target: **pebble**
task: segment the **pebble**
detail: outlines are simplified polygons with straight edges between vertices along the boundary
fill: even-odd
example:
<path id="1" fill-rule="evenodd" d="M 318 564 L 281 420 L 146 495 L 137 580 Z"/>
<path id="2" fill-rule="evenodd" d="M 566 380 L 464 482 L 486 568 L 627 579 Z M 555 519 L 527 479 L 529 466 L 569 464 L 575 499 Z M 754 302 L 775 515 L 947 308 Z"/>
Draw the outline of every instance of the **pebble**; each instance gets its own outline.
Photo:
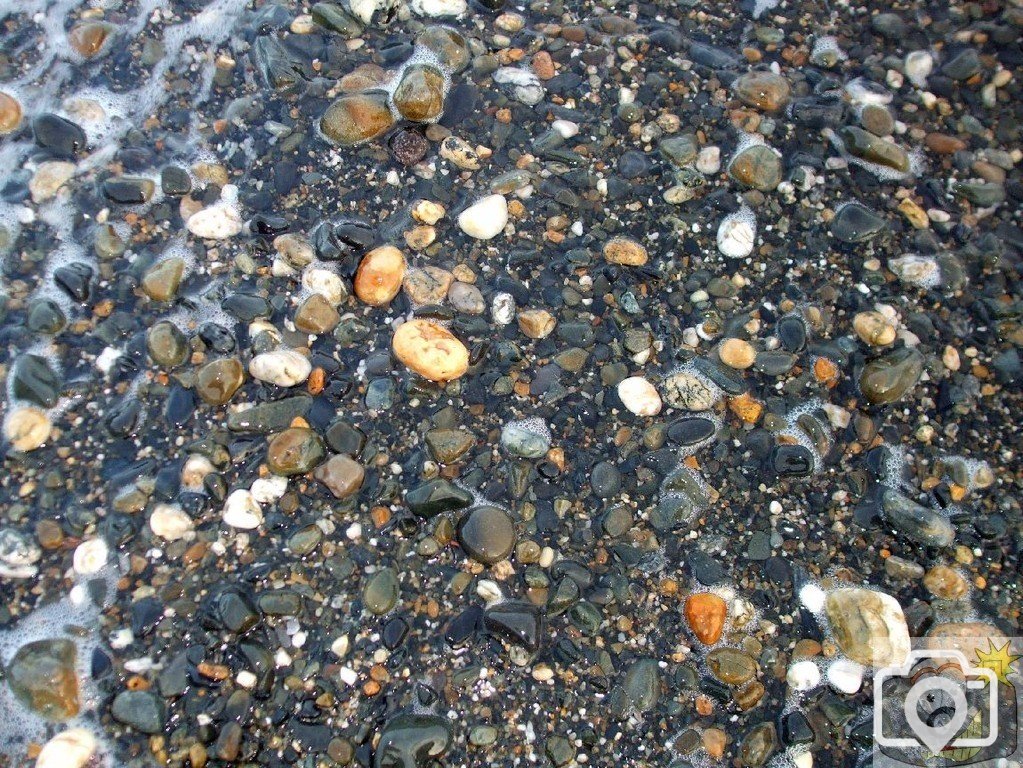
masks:
<path id="1" fill-rule="evenodd" d="M 712 593 L 696 593 L 687 598 L 684 607 L 684 613 L 690 629 L 699 641 L 705 645 L 714 645 L 719 641 L 722 635 L 727 615 L 727 604 L 724 599 Z"/>
<path id="2" fill-rule="evenodd" d="M 19 128 L 22 122 L 23 112 L 20 102 L 12 95 L 4 91 L 0 91 L 0 135 L 6 135 L 12 133 Z"/>
<path id="3" fill-rule="evenodd" d="M 897 600 L 884 593 L 857 587 L 842 587 L 829 592 L 825 600 L 825 611 L 837 644 L 843 653 L 857 663 L 878 668 L 902 664 L 910 651 L 910 639 L 905 617 Z"/>
<path id="4" fill-rule="evenodd" d="M 78 651 L 75 643 L 67 639 L 43 639 L 29 642 L 18 648 L 6 669 L 7 684 L 14 696 L 32 712 L 51 722 L 62 722 L 77 716 L 82 705 L 80 688 L 76 668 Z"/>
<path id="5" fill-rule="evenodd" d="M 535 459 L 544 457 L 547 453 L 551 446 L 549 434 L 544 430 L 530 423 L 522 422 L 509 422 L 502 427 L 501 438 L 501 444 L 511 454 L 519 457 Z"/>
<path id="6" fill-rule="evenodd" d="M 966 597 L 970 591 L 970 585 L 966 578 L 957 570 L 941 564 L 931 567 L 923 577 L 923 583 L 925 587 L 934 597 L 944 600 L 960 600 Z"/>
<path id="7" fill-rule="evenodd" d="M 189 232 L 200 238 L 212 240 L 222 240 L 231 238 L 240 233 L 244 224 L 241 214 L 235 202 L 228 197 L 189 216 L 186 223 Z"/>
<path id="8" fill-rule="evenodd" d="M 295 350 L 287 349 L 280 349 L 256 355 L 249 363 L 249 372 L 253 378 L 282 387 L 291 387 L 304 382 L 308 379 L 312 371 L 312 365 L 308 358 Z"/>
<path id="9" fill-rule="evenodd" d="M 751 368 L 758 354 L 752 344 L 745 340 L 733 337 L 723 340 L 718 347 L 718 358 L 726 365 L 732 368 L 741 370 Z"/>
<path id="10" fill-rule="evenodd" d="M 469 510 L 459 521 L 457 528 L 457 536 L 460 545 L 470 558 L 485 565 L 492 565 L 507 558 L 514 549 L 517 537 L 513 520 L 505 510 L 491 505 L 482 505 Z"/>
<path id="11" fill-rule="evenodd" d="M 354 280 L 354 290 L 357 297 L 369 306 L 385 306 L 391 302 L 398 293 L 405 279 L 406 263 L 403 253 L 393 246 L 381 246 L 370 251 L 363 256 Z"/>
<path id="12" fill-rule="evenodd" d="M 433 66 L 421 64 L 413 64 L 405 69 L 392 96 L 394 106 L 405 119 L 417 122 L 426 122 L 434 120 L 440 116 L 443 110 L 445 89 L 445 78 L 442 72 Z"/>
<path id="13" fill-rule="evenodd" d="M 400 593 L 400 585 L 395 571 L 389 567 L 385 567 L 372 574 L 367 580 L 362 593 L 363 602 L 367 610 L 374 615 L 380 616 L 388 613 L 396 606 Z"/>
<path id="14" fill-rule="evenodd" d="M 865 366 L 860 376 L 859 383 L 864 396 L 872 404 L 883 404 L 895 402 L 905 396 L 916 384 L 923 373 L 924 363 L 924 356 L 916 348 L 902 348 L 885 354 L 885 356 L 872 361 Z"/>
<path id="15" fill-rule="evenodd" d="M 177 506 L 169 504 L 158 504 L 153 508 L 148 521 L 150 529 L 154 535 L 167 541 L 176 541 L 188 537 L 194 529 L 194 523 L 190 516 Z M 230 521 L 228 525 L 234 525 Z"/>
<path id="16" fill-rule="evenodd" d="M 544 339 L 553 332 L 556 325 L 556 320 L 552 314 L 546 310 L 538 309 L 527 309 L 518 312 L 517 316 L 518 326 L 524 335 L 532 339 Z"/>
<path id="17" fill-rule="evenodd" d="M 506 198 L 502 195 L 494 194 L 482 198 L 459 214 L 457 221 L 460 228 L 464 233 L 476 239 L 483 240 L 491 240 L 503 231 L 508 222 L 508 206 Z"/>
<path id="18" fill-rule="evenodd" d="M 757 229 L 756 220 L 751 210 L 746 207 L 737 212 L 726 216 L 719 225 L 716 238 L 718 249 L 725 256 L 731 258 L 745 258 L 751 254 L 755 245 Z"/>
<path id="19" fill-rule="evenodd" d="M 97 754 L 100 747 L 95 736 L 88 730 L 84 728 L 71 728 L 56 735 L 47 741 L 39 752 L 35 762 L 35 768 L 86 768 Z"/>
<path id="20" fill-rule="evenodd" d="M 791 91 L 788 81 L 783 76 L 767 71 L 752 71 L 739 77 L 733 84 L 733 88 L 738 98 L 748 105 L 767 112 L 778 112 L 789 104 Z"/>
<path id="21" fill-rule="evenodd" d="M 619 237 L 608 240 L 603 246 L 603 255 L 608 262 L 625 266 L 636 267 L 645 265 L 648 260 L 648 251 L 643 245 L 629 238 Z"/>
<path id="22" fill-rule="evenodd" d="M 166 712 L 164 703 L 154 692 L 145 690 L 124 690 L 115 696 L 111 706 L 111 714 L 114 719 L 143 733 L 150 734 L 157 734 L 163 730 L 166 719 Z"/>
<path id="23" fill-rule="evenodd" d="M 40 163 L 29 183 L 29 188 L 33 202 L 38 204 L 52 199 L 63 186 L 72 179 L 76 171 L 76 164 L 65 161 L 55 160 Z"/>
<path id="24" fill-rule="evenodd" d="M 392 341 L 392 349 L 396 358 L 409 369 L 428 380 L 440 382 L 453 381 L 463 375 L 468 369 L 468 350 L 452 333 L 442 326 L 432 321 L 423 319 L 413 319 L 402 324 L 396 329 Z"/>
<path id="25" fill-rule="evenodd" d="M 336 498 L 343 499 L 350 497 L 356 494 L 362 486 L 365 478 L 365 469 L 360 463 L 345 455 L 335 455 L 315 469 L 314 475 L 315 479 L 324 484 Z"/>
<path id="26" fill-rule="evenodd" d="M 669 404 L 674 407 L 697 412 L 710 410 L 720 399 L 719 393 L 715 387 L 704 380 L 701 376 L 689 371 L 681 371 L 665 377 L 662 387 L 665 399 Z"/>
<path id="27" fill-rule="evenodd" d="M 323 441 L 315 431 L 306 427 L 291 427 L 274 436 L 268 444 L 266 461 L 269 468 L 274 473 L 285 477 L 304 474 L 314 469 L 325 459 L 325 447 Z"/>
<path id="28" fill-rule="evenodd" d="M 622 380 L 617 387 L 618 396 L 629 411 L 638 416 L 656 416 L 662 408 L 662 402 L 655 386 L 641 376 L 633 376 Z"/>
<path id="29" fill-rule="evenodd" d="M 728 174 L 735 180 L 748 187 L 762 191 L 772 191 L 782 182 L 782 164 L 780 155 L 773 149 L 763 144 L 754 144 L 743 149 L 735 155 L 728 167 Z"/>
<path id="30" fill-rule="evenodd" d="M 244 530 L 252 530 L 258 528 L 263 522 L 263 514 L 260 506 L 248 489 L 236 489 L 227 498 L 222 513 L 222 519 L 225 524 L 233 528 Z"/>
<path id="31" fill-rule="evenodd" d="M 348 94 L 340 97 L 329 106 L 320 120 L 319 127 L 324 137 L 333 142 L 342 146 L 349 146 L 368 141 L 379 136 L 391 128 L 395 121 L 391 111 L 386 92 L 375 92 Z"/>
<path id="32" fill-rule="evenodd" d="M 50 419 L 45 411 L 35 406 L 22 406 L 10 411 L 4 423 L 4 434 L 6 438 L 16 450 L 26 452 L 35 450 L 43 446 L 49 438 L 51 430 Z"/>

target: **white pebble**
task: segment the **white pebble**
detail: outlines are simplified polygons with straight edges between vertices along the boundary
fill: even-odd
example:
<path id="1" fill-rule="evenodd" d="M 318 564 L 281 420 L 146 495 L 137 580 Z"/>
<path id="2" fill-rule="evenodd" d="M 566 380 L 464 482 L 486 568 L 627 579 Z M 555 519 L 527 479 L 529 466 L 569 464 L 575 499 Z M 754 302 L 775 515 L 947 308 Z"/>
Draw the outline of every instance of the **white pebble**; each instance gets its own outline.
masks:
<path id="1" fill-rule="evenodd" d="M 514 298 L 511 294 L 502 292 L 494 295 L 492 302 L 492 308 L 491 312 L 494 322 L 500 325 L 509 325 L 515 317 L 516 311 L 516 306 Z"/>
<path id="2" fill-rule="evenodd" d="M 100 538 L 94 538 L 82 542 L 75 550 L 73 557 L 73 567 L 75 572 L 80 575 L 91 575 L 96 573 L 106 565 L 109 557 L 109 549 L 104 539 Z"/>
<path id="3" fill-rule="evenodd" d="M 198 237 L 205 239 L 218 240 L 227 239 L 236 235 L 242 230 L 243 222 L 239 209 L 230 196 L 224 195 L 220 201 L 200 210 L 188 218 L 186 225 L 189 231 Z M 225 186 L 224 193 L 229 188 Z"/>
<path id="4" fill-rule="evenodd" d="M 266 478 L 259 478 L 252 483 L 250 491 L 254 499 L 261 504 L 271 503 L 279 499 L 285 494 L 288 484 L 288 478 L 274 475 Z"/>
<path id="5" fill-rule="evenodd" d="M 695 165 L 698 171 L 706 175 L 714 175 L 721 169 L 721 152 L 719 147 L 715 146 L 708 146 L 701 149 L 697 157 Z"/>
<path id="6" fill-rule="evenodd" d="M 849 659 L 837 659 L 827 669 L 826 676 L 830 685 L 842 694 L 855 694 L 862 686 L 864 668 L 860 664 Z"/>
<path id="7" fill-rule="evenodd" d="M 660 412 L 662 405 L 661 399 L 656 389 L 651 383 L 641 376 L 633 376 L 625 379 L 619 383 L 617 389 L 619 397 L 627 409 L 634 414 L 640 416 L 654 416 Z"/>
<path id="8" fill-rule="evenodd" d="M 579 125 L 569 120 L 559 119 L 552 122 L 551 126 L 562 138 L 567 139 L 574 137 L 579 133 Z"/>
<path id="9" fill-rule="evenodd" d="M 740 210 L 725 217 L 719 226 L 717 233 L 717 245 L 720 252 L 728 258 L 745 258 L 752 253 L 755 243 L 757 227 L 755 218 L 751 210 L 744 206 Z"/>
<path id="10" fill-rule="evenodd" d="M 248 530 L 258 528 L 263 521 L 263 514 L 259 505 L 247 489 L 237 489 L 229 495 L 224 506 L 222 517 L 224 523 L 233 528 Z"/>
<path id="11" fill-rule="evenodd" d="M 153 509 L 149 519 L 149 527 L 156 536 L 167 541 L 173 541 L 181 539 L 189 535 L 194 529 L 194 524 L 190 516 L 177 506 L 166 504 L 159 504 Z"/>
<path id="12" fill-rule="evenodd" d="M 904 70 L 906 76 L 913 84 L 919 88 L 926 87 L 927 79 L 933 68 L 933 59 L 931 55 L 928 51 L 919 50 L 911 52 L 905 57 Z"/>
<path id="13" fill-rule="evenodd" d="M 253 358 L 249 365 L 249 372 L 257 380 L 269 382 L 281 387 L 290 387 L 307 380 L 312 371 L 312 366 L 308 358 L 294 350 L 288 349 L 282 349 L 260 354 Z"/>
<path id="14" fill-rule="evenodd" d="M 799 597 L 804 607 L 812 613 L 819 613 L 823 610 L 826 596 L 824 591 L 817 584 L 808 584 L 800 590 Z"/>
<path id="15" fill-rule="evenodd" d="M 330 270 L 320 267 L 309 267 L 303 272 L 302 281 L 303 287 L 312 292 L 320 294 L 333 306 L 339 306 L 347 297 L 347 292 L 342 278 Z"/>
<path id="16" fill-rule="evenodd" d="M 37 756 L 35 763 L 35 768 L 84 768 L 90 761 L 97 751 L 98 743 L 94 735 L 84 728 L 72 728 L 56 735 L 45 744 Z"/>
<path id="17" fill-rule="evenodd" d="M 809 660 L 803 660 L 794 663 L 787 669 L 786 680 L 790 688 L 796 691 L 803 692 L 811 690 L 819 685 L 821 680 L 820 671 L 815 663 Z"/>
<path id="18" fill-rule="evenodd" d="M 458 218 L 458 223 L 463 232 L 474 238 L 484 240 L 490 240 L 502 232 L 508 221 L 507 201 L 502 195 L 494 194 L 483 198 L 462 212 Z"/>
<path id="19" fill-rule="evenodd" d="M 495 581 L 487 579 L 481 579 L 477 585 L 477 594 L 488 606 L 503 599 L 504 595 L 500 587 Z"/>

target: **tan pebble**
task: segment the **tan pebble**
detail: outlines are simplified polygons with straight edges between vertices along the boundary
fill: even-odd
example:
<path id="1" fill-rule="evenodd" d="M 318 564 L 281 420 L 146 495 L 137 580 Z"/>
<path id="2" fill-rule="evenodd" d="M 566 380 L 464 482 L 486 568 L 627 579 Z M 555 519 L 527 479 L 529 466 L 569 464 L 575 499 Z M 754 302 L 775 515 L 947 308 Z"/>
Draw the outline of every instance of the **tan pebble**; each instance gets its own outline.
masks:
<path id="1" fill-rule="evenodd" d="M 517 318 L 519 327 L 523 334 L 532 339 L 543 339 L 553 331 L 556 325 L 556 320 L 547 310 L 530 309 L 519 312 Z"/>
<path id="2" fill-rule="evenodd" d="M 419 200 L 413 207 L 411 212 L 414 219 L 424 224 L 430 225 L 434 225 L 445 216 L 446 210 L 444 206 L 439 203 L 427 200 Z"/>
<path id="3" fill-rule="evenodd" d="M 17 99 L 6 92 L 0 91 L 0 135 L 9 134 L 18 128 L 22 121 L 23 111 L 21 106 Z"/>
<path id="4" fill-rule="evenodd" d="M 859 312 L 853 319 L 853 326 L 856 333 L 863 342 L 873 346 L 885 346 L 894 342 L 896 337 L 896 328 L 879 312 L 873 311 Z"/>
<path id="5" fill-rule="evenodd" d="M 468 368 L 468 350 L 452 333 L 442 326 L 432 321 L 423 319 L 413 319 L 402 324 L 395 332 L 392 342 L 392 347 L 396 358 L 414 372 L 432 381 L 445 382 L 454 380 L 463 375 Z"/>
<path id="6" fill-rule="evenodd" d="M 421 251 L 425 249 L 435 242 L 437 236 L 436 229 L 432 226 L 424 225 L 414 227 L 410 230 L 404 233 L 404 238 L 407 244 L 412 250 Z"/>
<path id="7" fill-rule="evenodd" d="M 609 240 L 604 245 L 603 252 L 605 259 L 609 262 L 626 266 L 643 266 L 648 261 L 648 253 L 646 248 L 639 243 L 631 239 L 622 237 L 617 237 Z"/>
<path id="8" fill-rule="evenodd" d="M 404 290 L 412 302 L 419 305 L 438 304 L 443 302 L 454 279 L 452 273 L 439 267 L 430 265 L 422 268 L 412 268 L 407 271 L 403 284 Z"/>
<path id="9" fill-rule="evenodd" d="M 364 256 L 355 276 L 354 287 L 357 297 L 365 303 L 374 306 L 382 306 L 388 304 L 396 296 L 402 285 L 405 275 L 405 258 L 399 249 L 388 245 L 373 249 Z"/>
<path id="10" fill-rule="evenodd" d="M 28 452 L 41 447 L 49 437 L 51 426 L 47 413 L 39 408 L 32 406 L 26 406 L 10 412 L 5 425 L 5 435 L 16 450 Z"/>
<path id="11" fill-rule="evenodd" d="M 942 354 L 942 360 L 945 367 L 951 371 L 959 371 L 961 364 L 959 352 L 954 347 L 947 345 Z"/>
<path id="12" fill-rule="evenodd" d="M 756 351 L 751 343 L 745 340 L 737 338 L 726 338 L 718 348 L 718 354 L 721 361 L 729 367 L 737 369 L 747 369 L 753 365 L 756 355 Z"/>

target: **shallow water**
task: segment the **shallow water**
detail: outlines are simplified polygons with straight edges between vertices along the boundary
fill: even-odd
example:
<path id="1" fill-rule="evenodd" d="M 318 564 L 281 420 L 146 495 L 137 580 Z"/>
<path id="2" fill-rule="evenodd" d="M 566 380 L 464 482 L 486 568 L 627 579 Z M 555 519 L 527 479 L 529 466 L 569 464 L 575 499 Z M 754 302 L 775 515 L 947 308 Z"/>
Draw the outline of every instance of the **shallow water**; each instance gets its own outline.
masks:
<path id="1" fill-rule="evenodd" d="M 1019 635 L 1021 284 L 1019 85 L 1023 15 L 1011 2 L 857 10 L 804 0 L 777 5 L 551 2 L 520 6 L 450 0 L 300 4 L 254 0 L 0 0 L 0 362 L 5 378 L 0 536 L 0 765 L 31 765 L 51 737 L 75 729 L 91 758 L 53 741 L 37 764 L 87 766 L 572 765 L 859 765 L 869 757 L 870 665 L 944 623 L 972 622 L 984 638 Z M 68 669 L 26 668 L 17 652 L 30 642 L 70 638 L 78 655 Z M 63 686 L 76 683 L 72 717 L 57 718 L 14 681 L 38 680 L 37 697 Z M 865 638 L 848 629 L 860 611 L 884 611 Z M 437 69 L 410 92 L 399 85 L 412 64 Z"/>

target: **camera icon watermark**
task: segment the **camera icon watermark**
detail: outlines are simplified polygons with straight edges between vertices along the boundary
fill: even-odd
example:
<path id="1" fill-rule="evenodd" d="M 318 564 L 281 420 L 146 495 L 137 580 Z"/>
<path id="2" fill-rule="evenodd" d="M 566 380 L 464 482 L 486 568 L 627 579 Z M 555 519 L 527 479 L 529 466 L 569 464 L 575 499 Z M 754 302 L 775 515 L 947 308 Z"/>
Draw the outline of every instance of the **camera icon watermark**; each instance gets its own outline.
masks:
<path id="1" fill-rule="evenodd" d="M 874 703 L 873 712 L 874 764 L 887 766 L 1004 766 L 1020 760 L 1018 732 L 1023 682 L 1016 667 L 1023 656 L 1023 641 L 1018 638 L 968 638 L 961 636 L 946 638 L 925 638 L 917 642 L 903 663 L 877 670 L 873 679 Z"/>

